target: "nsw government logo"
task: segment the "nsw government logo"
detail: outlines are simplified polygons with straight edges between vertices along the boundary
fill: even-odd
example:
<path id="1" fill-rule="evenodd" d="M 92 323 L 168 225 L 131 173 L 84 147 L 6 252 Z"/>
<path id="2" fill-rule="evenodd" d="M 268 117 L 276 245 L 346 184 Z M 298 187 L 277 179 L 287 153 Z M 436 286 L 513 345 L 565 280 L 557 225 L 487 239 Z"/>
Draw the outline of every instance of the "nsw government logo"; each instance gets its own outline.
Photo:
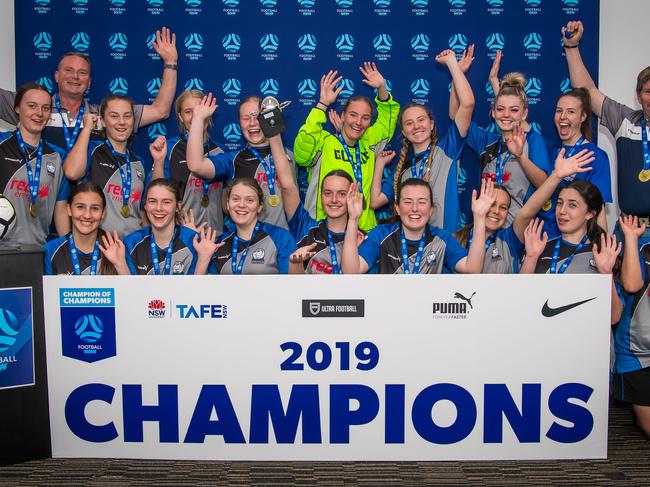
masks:
<path id="1" fill-rule="evenodd" d="M 222 45 L 225 51 L 224 56 L 227 60 L 231 61 L 239 59 L 240 56 L 239 51 L 241 47 L 241 38 L 238 34 L 234 33 L 230 33 L 225 35 L 222 39 Z"/>
<path id="2" fill-rule="evenodd" d="M 116 355 L 115 310 L 115 293 L 113 288 L 60 288 L 60 305 L 62 350 L 64 356 L 90 363 L 105 359 Z"/>
<path id="3" fill-rule="evenodd" d="M 261 13 L 268 16 L 273 15 L 277 13 L 277 8 L 274 8 L 277 6 L 278 0 L 260 0 L 261 7 L 260 9 Z"/>
<path id="4" fill-rule="evenodd" d="M 12 388 L 34 384 L 33 320 L 32 315 L 32 288 L 0 289 L 0 389 Z"/>
<path id="5" fill-rule="evenodd" d="M 156 40 L 156 36 L 154 32 L 147 37 L 146 42 L 148 53 L 149 58 L 153 60 L 158 60 L 162 59 L 160 57 L 155 50 L 153 46 L 154 41 Z"/>
<path id="6" fill-rule="evenodd" d="M 115 15 L 121 15 L 125 13 L 126 11 L 126 0 L 110 0 L 109 6 L 109 11 Z"/>
<path id="7" fill-rule="evenodd" d="M 198 15 L 202 13 L 202 8 L 200 8 L 202 3 L 202 0 L 185 0 L 185 12 L 190 15 Z"/>
<path id="8" fill-rule="evenodd" d="M 279 48 L 279 39 L 277 35 L 271 33 L 263 35 L 260 39 L 259 43 L 262 51 L 262 58 L 267 61 L 274 61 L 278 56 L 277 52 Z"/>
<path id="9" fill-rule="evenodd" d="M 504 0 L 486 0 L 487 4 L 487 12 L 492 15 L 500 15 L 504 10 L 503 8 Z"/>
<path id="10" fill-rule="evenodd" d="M 147 10 L 151 15 L 159 15 L 164 12 L 163 3 L 164 5 L 164 0 L 147 0 L 148 7 Z"/>
<path id="11" fill-rule="evenodd" d="M 317 46 L 317 41 L 315 35 L 309 33 L 301 36 L 298 40 L 298 47 L 300 51 L 299 57 L 304 61 L 311 61 L 316 57 L 314 53 L 315 53 Z"/>
<path id="12" fill-rule="evenodd" d="M 541 8 L 542 0 L 526 0 L 526 4 L 525 11 L 530 15 L 536 15 L 540 13 L 542 9 Z"/>
<path id="13" fill-rule="evenodd" d="M 298 0 L 299 7 L 298 10 L 303 16 L 309 16 L 313 15 L 316 11 L 313 7 L 315 6 L 316 0 Z"/>
<path id="14" fill-rule="evenodd" d="M 466 9 L 465 6 L 467 2 L 467 0 L 449 0 L 450 6 L 449 11 L 454 15 L 462 15 L 466 13 Z"/>
<path id="15" fill-rule="evenodd" d="M 88 0 L 73 0 L 72 3 L 72 11 L 76 14 L 82 15 L 86 13 L 87 13 L 88 9 L 87 4 L 88 4 Z"/>
<path id="16" fill-rule="evenodd" d="M 123 33 L 118 32 L 110 35 L 108 41 L 109 46 L 111 50 L 110 56 L 116 60 L 123 60 L 126 56 L 126 52 L 128 44 L 128 40 L 127 36 Z"/>
<path id="17" fill-rule="evenodd" d="M 70 41 L 72 46 L 74 50 L 81 52 L 87 51 L 90 45 L 90 38 L 88 34 L 84 32 L 77 32 L 72 36 Z"/>
<path id="18" fill-rule="evenodd" d="M 380 61 L 384 61 L 390 59 L 391 55 L 390 53 L 392 46 L 392 39 L 390 35 L 385 33 L 383 33 L 374 37 L 373 42 L 373 46 L 375 50 L 375 58 Z"/>
<path id="19" fill-rule="evenodd" d="M 230 78 L 225 80 L 222 84 L 222 90 L 224 94 L 224 102 L 229 105 L 236 105 L 240 103 L 240 96 L 242 89 L 241 83 L 238 79 L 234 78 Z"/>
<path id="20" fill-rule="evenodd" d="M 417 61 L 421 61 L 425 60 L 429 58 L 428 52 L 430 45 L 430 39 L 428 35 L 423 33 L 421 33 L 413 36 L 410 41 L 410 44 L 413 51 L 412 57 Z"/>
<path id="21" fill-rule="evenodd" d="M 164 300 L 157 299 L 152 299 L 147 306 L 147 314 L 148 318 L 167 318 L 167 306 Z"/>
<path id="22" fill-rule="evenodd" d="M 317 90 L 317 85 L 315 80 L 307 78 L 300 81 L 298 85 L 298 92 L 300 96 L 299 101 L 303 106 L 308 106 L 312 105 L 316 102 L 315 97 Z"/>
<path id="23" fill-rule="evenodd" d="M 47 32 L 39 32 L 34 36 L 33 40 L 33 44 L 36 50 L 35 52 L 35 56 L 40 59 L 48 59 L 51 55 L 51 50 L 53 42 L 51 34 Z"/>
<path id="24" fill-rule="evenodd" d="M 365 317 L 365 301 L 362 299 L 302 299 L 302 318 L 330 318 Z"/>
<path id="25" fill-rule="evenodd" d="M 428 4 L 429 6 L 429 0 L 411 0 L 412 7 L 411 12 L 417 16 L 425 15 L 429 13 Z"/>
<path id="26" fill-rule="evenodd" d="M 48 13 L 51 9 L 50 6 L 51 0 L 34 0 L 34 11 L 38 14 L 44 14 Z"/>
<path id="27" fill-rule="evenodd" d="M 184 42 L 185 48 L 187 49 L 186 56 L 190 61 L 196 61 L 202 57 L 202 50 L 204 42 L 202 34 L 197 33 L 190 33 L 185 37 Z"/>
<path id="28" fill-rule="evenodd" d="M 454 292 L 453 296 L 448 301 L 443 301 L 433 302 L 432 309 L 432 315 L 434 319 L 466 319 L 468 316 L 474 309 L 472 301 L 477 293 L 473 291 L 471 294 L 458 292 Z"/>
<path id="29" fill-rule="evenodd" d="M 226 15 L 235 15 L 239 13 L 240 9 L 239 10 L 239 5 L 240 1 L 238 0 L 222 0 L 223 6 L 224 4 L 223 11 Z"/>
<path id="30" fill-rule="evenodd" d="M 337 13 L 342 16 L 348 16 L 354 13 L 353 6 L 354 0 L 336 0 L 337 9 L 336 10 Z"/>
<path id="31" fill-rule="evenodd" d="M 422 78 L 418 78 L 411 83 L 410 87 L 412 95 L 412 102 L 419 103 L 428 103 L 428 96 L 430 89 L 430 84 L 427 80 Z"/>
<path id="32" fill-rule="evenodd" d="M 390 5 L 391 7 L 391 0 L 373 0 L 374 5 L 375 3 L 374 13 L 380 16 L 385 16 L 391 13 Z"/>
<path id="33" fill-rule="evenodd" d="M 540 51 L 542 47 L 542 38 L 540 34 L 533 32 L 526 35 L 523 40 L 523 45 L 526 50 L 525 55 L 529 60 L 534 60 L 538 59 L 541 55 Z"/>
<path id="34" fill-rule="evenodd" d="M 353 58 L 353 52 L 355 45 L 354 37 L 350 34 L 345 33 L 338 36 L 335 41 L 335 45 L 337 50 L 337 58 L 342 61 L 348 61 Z"/>

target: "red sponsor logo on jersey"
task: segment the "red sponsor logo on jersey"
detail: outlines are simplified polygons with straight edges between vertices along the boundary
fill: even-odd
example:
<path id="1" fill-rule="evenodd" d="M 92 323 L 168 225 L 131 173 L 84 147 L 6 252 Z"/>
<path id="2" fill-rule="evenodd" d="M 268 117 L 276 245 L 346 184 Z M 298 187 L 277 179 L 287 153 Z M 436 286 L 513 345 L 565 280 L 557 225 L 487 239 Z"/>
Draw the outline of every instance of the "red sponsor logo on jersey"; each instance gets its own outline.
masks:
<path id="1" fill-rule="evenodd" d="M 203 178 L 193 177 L 189 180 L 188 186 L 195 189 L 201 189 L 202 191 L 203 185 Z M 213 190 L 216 189 L 220 188 L 222 186 L 222 182 L 214 182 L 209 184 L 209 188 Z"/>
<path id="2" fill-rule="evenodd" d="M 122 188 L 120 185 L 112 184 L 112 183 L 107 186 L 106 193 L 110 196 L 112 200 L 117 201 L 121 201 L 122 193 Z M 137 190 L 132 193 L 129 202 L 135 202 L 140 201 L 142 193 L 141 190 Z"/>
<path id="3" fill-rule="evenodd" d="M 333 274 L 334 270 L 332 265 L 328 264 L 325 262 L 319 261 L 315 259 L 311 259 L 308 268 L 314 273 Z"/>
<path id="4" fill-rule="evenodd" d="M 268 187 L 268 180 L 266 172 L 259 172 L 256 176 L 257 181 L 262 189 Z M 279 179 L 276 175 L 275 182 L 276 188 L 279 183 Z"/>
<path id="5" fill-rule="evenodd" d="M 18 180 L 13 180 L 10 185 L 10 190 L 14 190 L 13 196 L 17 198 L 31 199 L 29 185 L 26 181 Z M 44 185 L 39 187 L 37 195 L 38 199 L 46 199 L 49 194 L 49 184 Z"/>
<path id="6" fill-rule="evenodd" d="M 483 179 L 491 179 L 492 181 L 496 183 L 496 173 L 484 172 L 483 171 L 483 176 L 482 174 Z M 503 176 L 503 184 L 507 184 L 510 181 L 511 177 L 511 173 L 507 171 L 504 171 Z"/>

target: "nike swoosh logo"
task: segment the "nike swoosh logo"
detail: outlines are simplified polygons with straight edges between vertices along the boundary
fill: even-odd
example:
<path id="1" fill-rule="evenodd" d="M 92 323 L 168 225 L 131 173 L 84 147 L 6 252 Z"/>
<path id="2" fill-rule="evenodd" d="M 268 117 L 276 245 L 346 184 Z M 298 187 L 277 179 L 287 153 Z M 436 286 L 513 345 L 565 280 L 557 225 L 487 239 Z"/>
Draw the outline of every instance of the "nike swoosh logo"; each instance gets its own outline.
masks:
<path id="1" fill-rule="evenodd" d="M 544 304 L 541 311 L 542 315 L 546 317 L 552 317 L 567 311 L 581 305 L 593 300 L 597 298 L 594 297 L 589 299 L 573 303 L 563 306 L 555 308 L 551 308 L 548 304 L 548 299 Z"/>

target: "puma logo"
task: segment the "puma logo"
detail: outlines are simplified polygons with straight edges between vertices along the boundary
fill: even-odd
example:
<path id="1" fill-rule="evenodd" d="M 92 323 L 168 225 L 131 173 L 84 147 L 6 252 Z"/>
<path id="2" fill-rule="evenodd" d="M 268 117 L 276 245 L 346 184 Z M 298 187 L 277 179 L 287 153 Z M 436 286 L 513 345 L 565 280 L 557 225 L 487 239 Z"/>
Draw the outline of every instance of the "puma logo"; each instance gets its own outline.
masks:
<path id="1" fill-rule="evenodd" d="M 454 298 L 459 299 L 460 299 L 467 302 L 471 309 L 473 309 L 473 307 L 471 303 L 471 301 L 476 292 L 472 293 L 472 295 L 468 298 L 467 298 L 460 293 L 455 291 Z"/>

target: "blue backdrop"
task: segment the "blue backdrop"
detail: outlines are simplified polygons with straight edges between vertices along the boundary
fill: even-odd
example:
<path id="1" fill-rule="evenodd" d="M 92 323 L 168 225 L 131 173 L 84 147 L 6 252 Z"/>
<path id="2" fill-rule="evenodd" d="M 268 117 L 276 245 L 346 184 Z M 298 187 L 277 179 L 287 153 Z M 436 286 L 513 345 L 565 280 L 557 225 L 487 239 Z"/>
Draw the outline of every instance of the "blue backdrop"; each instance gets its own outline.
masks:
<path id="1" fill-rule="evenodd" d="M 243 142 L 237 122 L 237 104 L 248 95 L 263 93 L 294 101 L 285 113 L 289 129 L 284 143 L 291 148 L 294 135 L 318 97 L 319 79 L 329 69 L 338 69 L 345 77 L 341 103 L 353 93 L 373 95 L 362 83 L 358 67 L 365 61 L 375 61 L 388 80 L 395 99 L 404 104 L 414 101 L 428 104 L 436 115 L 440 133 L 448 128 L 447 106 L 450 78 L 445 68 L 436 64 L 435 54 L 449 47 L 460 53 L 468 44 L 475 43 L 475 62 L 468 76 L 476 94 L 475 122 L 489 127 L 489 108 L 494 98 L 485 83 L 496 49 L 504 50 L 501 74 L 517 69 L 529 77 L 530 119 L 535 129 L 551 140 L 556 137 L 552 119 L 556 98 L 570 87 L 559 28 L 575 18 L 584 21 L 587 27 L 581 50 L 588 70 L 595 75 L 598 71 L 599 0 L 145 0 L 15 0 L 17 84 L 36 79 L 52 89 L 54 69 L 61 54 L 72 49 L 88 53 L 93 61 L 92 84 L 89 97 L 97 103 L 108 91 L 126 93 L 138 102 L 147 103 L 156 96 L 163 64 L 149 45 L 155 31 L 165 24 L 176 33 L 179 56 L 179 90 L 192 87 L 215 93 L 219 104 L 212 136 L 234 149 Z M 460 174 L 463 205 L 467 208 L 467 190 L 479 181 L 473 154 L 467 149 Z M 146 157 L 145 141 L 160 134 L 176 135 L 176 124 L 172 116 L 166 123 L 149 126 L 139 135 L 139 152 Z M 397 134 L 392 146 L 400 147 Z"/>

